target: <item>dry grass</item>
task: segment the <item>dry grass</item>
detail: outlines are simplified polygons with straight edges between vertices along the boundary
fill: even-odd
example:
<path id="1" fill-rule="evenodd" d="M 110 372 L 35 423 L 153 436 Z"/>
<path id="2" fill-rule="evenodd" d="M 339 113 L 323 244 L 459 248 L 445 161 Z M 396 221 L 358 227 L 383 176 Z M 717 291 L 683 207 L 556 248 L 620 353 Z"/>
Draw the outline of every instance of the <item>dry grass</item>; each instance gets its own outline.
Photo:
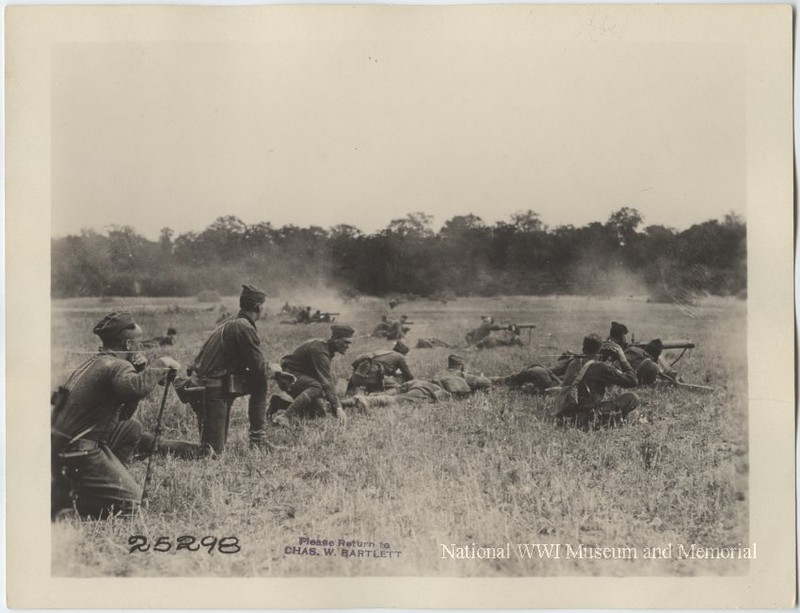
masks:
<path id="1" fill-rule="evenodd" d="M 732 299 L 708 301 L 686 310 L 636 299 L 536 298 L 509 297 L 501 300 L 461 299 L 448 305 L 420 300 L 398 308 L 416 322 L 409 344 L 426 335 L 457 343 L 484 311 L 501 321 L 537 322 L 530 346 L 468 353 L 472 370 L 504 375 L 532 362 L 551 363 L 559 349 L 579 347 L 581 336 L 592 331 L 604 334 L 612 318 L 627 322 L 639 339 L 691 337 L 699 346 L 678 364 L 687 381 L 715 386 L 713 394 L 670 388 L 640 389 L 642 422 L 619 429 L 586 433 L 557 427 L 545 420 L 544 400 L 501 389 L 469 401 L 376 410 L 372 415 L 353 415 L 345 425 L 326 418 L 270 437 L 287 448 L 267 457 L 247 450 L 246 400 L 234 404 L 228 454 L 219 461 L 188 462 L 171 458 L 157 459 L 150 511 L 134 519 L 94 522 L 62 521 L 53 528 L 53 574 L 58 575 L 238 576 L 459 575 L 478 576 L 739 574 L 747 571 L 745 560 L 535 560 L 443 560 L 439 544 L 564 543 L 638 548 L 683 543 L 717 547 L 747 545 L 748 505 L 745 304 Z M 179 345 L 169 351 L 185 364 L 190 362 L 217 317 L 191 300 L 117 301 L 114 309 L 131 304 L 147 334 L 156 335 L 170 326 L 178 328 Z M 90 328 L 108 307 L 95 299 L 54 302 L 53 331 L 53 385 L 96 344 Z M 237 536 L 243 550 L 235 555 L 184 551 L 128 553 L 128 537 L 134 534 L 174 539 L 181 535 Z M 286 555 L 283 550 L 303 537 L 385 542 L 403 554 L 389 559 Z M 326 325 L 280 326 L 273 315 L 258 325 L 271 362 L 311 336 L 325 336 Z M 165 423 L 167 437 L 193 440 L 197 436 L 194 414 L 171 395 Z M 386 308 L 375 299 L 354 304 L 326 306 L 366 333 Z M 410 366 L 423 378 L 440 371 L 450 350 L 411 350 Z M 346 378 L 352 356 L 387 343 L 358 337 L 349 355 L 335 359 L 335 374 Z M 158 398 L 142 401 L 137 418 L 153 427 Z M 146 467 L 140 461 L 131 468 L 141 481 Z M 186 308 L 166 315 L 166 308 L 177 303 Z M 234 311 L 236 300 L 225 298 L 222 302 Z"/>

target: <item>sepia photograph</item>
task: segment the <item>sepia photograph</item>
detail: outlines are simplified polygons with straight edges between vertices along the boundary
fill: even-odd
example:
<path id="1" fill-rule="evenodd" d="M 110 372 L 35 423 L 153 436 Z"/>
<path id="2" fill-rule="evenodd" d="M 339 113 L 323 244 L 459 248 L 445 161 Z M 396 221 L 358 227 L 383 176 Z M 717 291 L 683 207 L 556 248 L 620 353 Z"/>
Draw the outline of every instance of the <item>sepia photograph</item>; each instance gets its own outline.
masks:
<path id="1" fill-rule="evenodd" d="M 9 374 L 8 429 L 35 439 L 36 462 L 13 476 L 23 459 L 9 442 L 9 485 L 29 482 L 38 495 L 9 510 L 9 568 L 20 546 L 11 530 L 23 520 L 42 545 L 34 566 L 46 588 L 33 590 L 34 570 L 8 578 L 12 606 L 107 606 L 78 593 L 53 605 L 55 592 L 75 579 L 113 579 L 114 606 L 219 606 L 221 594 L 145 597 L 137 587 L 153 579 L 206 579 L 247 580 L 297 579 L 300 590 L 258 583 L 277 598 L 267 605 L 241 593 L 242 606 L 328 607 L 789 606 L 794 602 L 794 378 L 792 260 L 791 8 L 775 6 L 518 6 L 14 7 L 7 12 L 8 226 L 9 282 L 22 277 L 17 298 L 9 292 L 9 352 L 26 318 L 43 326 L 40 340 Z M 490 587 L 495 579 L 514 579 L 515 595 Z M 427 580 L 442 581 L 442 597 L 425 596 Z M 50 438 L 45 435 L 44 393 L 50 397 Z M 635 588 L 626 596 L 613 586 L 622 578 Z M 331 584 L 330 599 L 309 594 Z"/>

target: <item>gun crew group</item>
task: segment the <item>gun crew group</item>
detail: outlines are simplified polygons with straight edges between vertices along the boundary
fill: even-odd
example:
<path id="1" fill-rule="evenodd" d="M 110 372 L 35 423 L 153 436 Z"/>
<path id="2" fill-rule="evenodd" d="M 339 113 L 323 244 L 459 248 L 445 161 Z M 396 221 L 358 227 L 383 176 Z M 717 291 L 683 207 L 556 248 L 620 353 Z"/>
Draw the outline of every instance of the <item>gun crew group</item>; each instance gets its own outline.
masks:
<path id="1" fill-rule="evenodd" d="M 613 385 L 628 388 L 654 382 L 660 377 L 680 385 L 676 375 L 661 360 L 662 349 L 691 345 L 652 341 L 645 345 L 627 345 L 627 327 L 614 322 L 607 342 L 592 333 L 584 338 L 581 354 L 564 353 L 551 369 L 535 363 L 510 376 L 490 378 L 467 370 L 465 357 L 451 354 L 443 371 L 428 379 L 417 379 L 407 363 L 408 348 L 400 339 L 412 322 L 402 318 L 396 322 L 382 321 L 376 330 L 388 339 L 387 330 L 400 336 L 391 349 L 358 355 L 352 364 L 353 372 L 344 393 L 339 394 L 331 367 L 335 355 L 347 353 L 356 331 L 348 325 L 332 324 L 329 339 L 306 341 L 275 365 L 267 365 L 256 324 L 262 314 L 266 293 L 250 285 L 242 286 L 238 314 L 223 321 L 206 340 L 184 377 L 176 377 L 173 384 L 180 400 L 190 405 L 197 418 L 200 441 L 196 443 L 160 439 L 149 433 L 133 417 L 138 403 L 161 384 L 168 385 L 181 366 L 172 358 L 162 357 L 149 365 L 141 352 L 143 332 L 128 312 L 110 313 L 92 330 L 103 342 L 98 352 L 79 365 L 53 397 L 51 450 L 53 518 L 64 508 L 73 508 L 82 516 L 95 517 L 136 512 L 145 494 L 125 465 L 133 457 L 167 452 L 188 459 L 219 457 L 225 451 L 232 404 L 237 397 L 248 396 L 249 445 L 252 450 L 267 452 L 276 450 L 267 438 L 268 425 L 289 426 L 296 420 L 328 415 L 345 420 L 345 407 L 353 407 L 365 412 L 377 407 L 406 403 L 431 403 L 460 398 L 498 386 L 515 387 L 539 394 L 557 391 L 550 414 L 561 423 L 587 428 L 622 423 L 639 402 L 634 392 L 607 400 L 606 389 Z M 476 347 L 495 331 L 505 331 L 518 336 L 521 325 L 499 329 L 488 315 L 467 342 Z M 267 400 L 268 380 L 273 379 L 282 392 Z"/>

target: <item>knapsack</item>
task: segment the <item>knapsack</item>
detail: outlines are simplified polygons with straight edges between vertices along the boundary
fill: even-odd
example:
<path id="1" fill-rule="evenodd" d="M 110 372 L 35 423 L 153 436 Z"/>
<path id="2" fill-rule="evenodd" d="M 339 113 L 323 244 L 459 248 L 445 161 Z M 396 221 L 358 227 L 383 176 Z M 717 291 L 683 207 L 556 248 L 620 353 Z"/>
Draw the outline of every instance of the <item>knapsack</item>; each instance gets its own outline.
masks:
<path id="1" fill-rule="evenodd" d="M 588 369 L 596 361 L 592 360 L 588 360 L 583 366 L 575 378 L 571 383 L 564 385 L 558 390 L 553 403 L 550 408 L 550 415 L 553 417 L 558 417 L 568 409 L 578 406 L 578 386 L 583 383 L 583 379 Z"/>

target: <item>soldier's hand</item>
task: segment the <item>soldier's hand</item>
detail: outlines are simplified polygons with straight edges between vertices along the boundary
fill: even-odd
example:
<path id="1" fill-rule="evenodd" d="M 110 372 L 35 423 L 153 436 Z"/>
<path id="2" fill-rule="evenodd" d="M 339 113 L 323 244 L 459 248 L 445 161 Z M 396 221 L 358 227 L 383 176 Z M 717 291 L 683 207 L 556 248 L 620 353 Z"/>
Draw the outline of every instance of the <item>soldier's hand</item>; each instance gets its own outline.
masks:
<path id="1" fill-rule="evenodd" d="M 168 356 L 162 356 L 156 360 L 156 365 L 158 368 L 171 369 L 176 371 L 180 370 L 181 366 L 179 362 L 173 358 Z"/>
<path id="2" fill-rule="evenodd" d="M 137 372 L 141 372 L 146 367 L 147 363 L 147 358 L 141 353 L 135 353 L 128 359 L 134 368 Z"/>

